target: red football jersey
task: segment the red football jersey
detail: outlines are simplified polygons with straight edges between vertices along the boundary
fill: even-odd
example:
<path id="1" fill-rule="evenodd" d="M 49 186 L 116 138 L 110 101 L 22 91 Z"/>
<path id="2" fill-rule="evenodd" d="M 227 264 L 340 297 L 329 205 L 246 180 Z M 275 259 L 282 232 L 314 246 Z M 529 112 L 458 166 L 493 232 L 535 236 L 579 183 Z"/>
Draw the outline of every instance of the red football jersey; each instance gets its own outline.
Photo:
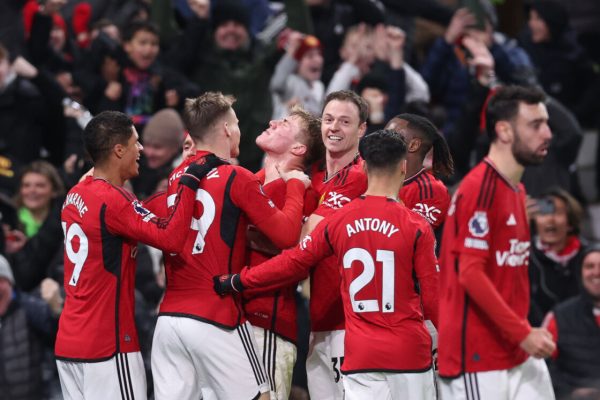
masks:
<path id="1" fill-rule="evenodd" d="M 343 307 L 340 293 L 338 289 L 340 284 L 340 277 L 335 258 L 331 257 L 320 261 L 319 266 L 311 271 L 310 290 L 310 309 L 311 331 L 328 331 L 344 329 L 344 320 Z M 363 160 L 357 156 L 352 162 L 331 177 L 326 178 L 326 169 L 315 165 L 311 174 L 311 184 L 313 188 L 320 196 L 319 206 L 314 213 L 325 218 L 347 204 L 353 199 L 363 194 L 367 188 L 367 177 L 363 169 Z"/>
<path id="2" fill-rule="evenodd" d="M 402 188 L 399 193 L 399 197 L 409 209 L 416 212 L 425 218 L 431 225 L 434 229 L 440 227 L 444 222 L 450 202 L 450 197 L 447 189 L 443 183 L 427 170 L 423 169 L 415 175 L 405 180 Z"/>
<path id="3" fill-rule="evenodd" d="M 507 306 L 520 321 L 526 321 L 529 308 L 529 292 L 528 265 L 530 241 L 530 232 L 525 209 L 525 191 L 523 185 L 515 187 L 498 171 L 490 160 L 486 158 L 465 177 L 452 199 L 444 230 L 441 249 L 441 281 L 439 343 L 439 370 L 442 377 L 454 377 L 466 372 L 473 372 L 509 369 L 525 361 L 528 356 L 519 346 L 514 337 L 508 337 L 504 326 L 493 323 L 491 317 L 481 304 L 476 304 L 461 285 L 458 278 L 461 268 L 460 255 L 472 255 L 486 258 L 484 273 Z"/>
<path id="4" fill-rule="evenodd" d="M 296 283 L 273 291 L 261 291 L 257 293 L 244 292 L 244 309 L 246 317 L 252 325 L 273 331 L 282 338 L 295 343 L 297 339 L 297 313 L 295 299 Z M 264 191 L 279 209 L 283 208 L 285 202 L 286 184 L 283 179 L 277 179 L 263 186 Z M 305 192 L 304 207 L 304 215 L 310 215 L 316 206 L 315 193 L 310 188 Z M 250 250 L 248 265 L 252 266 L 257 265 L 271 258 L 273 255 L 268 255 L 256 250 Z M 264 183 L 264 176 L 258 173 L 259 179 Z"/>
<path id="5" fill-rule="evenodd" d="M 197 192 L 195 209 L 191 224 L 186 231 L 186 241 L 182 252 L 176 255 L 166 255 L 165 260 L 167 283 L 165 295 L 160 307 L 159 315 L 183 316 L 205 321 L 224 328 L 233 329 L 246 320 L 242 311 L 241 299 L 237 297 L 217 295 L 213 289 L 213 276 L 239 272 L 247 261 L 246 234 L 248 223 L 259 225 L 276 214 L 282 214 L 265 194 L 257 177 L 249 171 L 241 167 L 230 165 L 221 165 L 210 172 L 201 182 Z M 301 228 L 302 200 L 304 193 L 304 185 L 297 180 L 292 180 L 287 183 L 287 202 L 297 204 L 287 226 L 286 234 L 295 234 L 289 246 L 296 242 Z M 171 207 L 174 191 L 178 181 L 190 162 L 208 153 L 200 152 L 174 170 L 169 179 L 167 194 L 167 203 Z"/>
<path id="6" fill-rule="evenodd" d="M 410 372 L 425 371 L 432 367 L 431 338 L 424 324 L 424 317 L 437 323 L 438 268 L 434 250 L 435 239 L 431 227 L 420 217 L 395 200 L 376 196 L 368 196 L 355 199 L 341 210 L 321 222 L 314 231 L 303 239 L 300 245 L 265 263 L 242 271 L 241 280 L 245 288 L 283 284 L 302 278 L 317 261 L 332 255 L 337 262 L 341 285 L 336 290 L 341 292 L 345 317 L 345 357 L 342 369 L 345 373 L 371 371 Z"/>
<path id="7" fill-rule="evenodd" d="M 192 214 L 195 191 L 184 186 L 179 187 L 179 197 L 173 210 L 180 209 L 166 220 L 158 218 L 144 207 L 134 196 L 123 189 L 112 185 L 105 180 L 89 177 L 70 190 L 63 205 L 61 220 L 65 238 L 64 274 L 65 304 L 60 319 L 55 349 L 57 358 L 65 360 L 96 361 L 108 359 L 116 354 L 139 351 L 139 345 L 134 319 L 134 289 L 135 263 L 138 241 L 169 251 L 180 251 L 184 238 L 184 233 Z"/>

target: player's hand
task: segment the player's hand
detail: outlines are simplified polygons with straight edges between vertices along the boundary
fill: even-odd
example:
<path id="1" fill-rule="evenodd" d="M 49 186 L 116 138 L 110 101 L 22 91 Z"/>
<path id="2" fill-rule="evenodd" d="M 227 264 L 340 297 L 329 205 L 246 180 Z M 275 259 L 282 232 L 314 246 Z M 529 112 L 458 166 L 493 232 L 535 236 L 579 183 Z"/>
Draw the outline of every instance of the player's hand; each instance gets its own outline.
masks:
<path id="1" fill-rule="evenodd" d="M 532 328 L 531 332 L 528 335 L 520 344 L 520 347 L 533 357 L 538 358 L 545 358 L 551 356 L 556 348 L 556 345 L 553 340 L 552 334 L 546 328 Z"/>
<path id="2" fill-rule="evenodd" d="M 299 179 L 304 185 L 307 189 L 310 185 L 310 180 L 308 176 L 304 173 L 302 171 L 296 170 L 282 171 L 279 166 L 276 165 L 277 170 L 279 173 L 282 179 L 286 182 L 291 179 Z"/>
<path id="3" fill-rule="evenodd" d="M 222 296 L 226 294 L 235 292 L 236 294 L 244 290 L 243 286 L 241 282 L 240 274 L 225 274 L 213 276 L 214 289 L 216 293 Z"/>
<path id="4" fill-rule="evenodd" d="M 213 154 L 210 154 L 205 157 L 190 165 L 185 172 L 183 176 L 187 176 L 198 181 L 205 177 L 211 170 L 219 166 L 227 163 L 227 161 L 220 158 Z"/>

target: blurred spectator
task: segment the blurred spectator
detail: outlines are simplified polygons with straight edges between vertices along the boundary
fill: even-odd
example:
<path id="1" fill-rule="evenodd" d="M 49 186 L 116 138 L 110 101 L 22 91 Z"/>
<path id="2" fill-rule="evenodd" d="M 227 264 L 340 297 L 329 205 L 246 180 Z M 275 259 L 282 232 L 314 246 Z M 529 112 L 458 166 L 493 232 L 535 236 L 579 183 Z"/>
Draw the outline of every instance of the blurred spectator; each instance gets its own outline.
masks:
<path id="1" fill-rule="evenodd" d="M 210 10 L 206 7 L 199 9 L 193 9 L 195 16 L 188 24 L 182 38 L 174 43 L 168 58 L 169 61 L 197 83 L 203 91 L 218 91 L 236 96 L 235 110 L 240 122 L 241 137 L 239 162 L 242 166 L 254 170 L 260 168 L 262 153 L 255 144 L 255 139 L 264 129 L 273 114 L 272 99 L 268 94 L 271 77 L 281 54 L 274 40 L 267 43 L 252 39 L 249 34 L 249 11 L 240 0 L 224 0 L 216 3 L 212 15 L 212 21 L 209 20 Z M 288 18 L 288 27 L 294 30 L 307 33 L 309 22 L 306 17 L 304 0 L 286 0 L 285 5 Z"/>
<path id="2" fill-rule="evenodd" d="M 62 104 L 61 88 L 51 76 L 38 70 L 21 57 L 18 57 L 10 64 L 9 55 L 4 46 L 0 43 L 0 154 L 13 158 L 18 163 L 27 163 L 40 158 L 44 155 L 50 156 L 51 160 L 59 165 L 62 161 L 62 149 L 64 145 L 63 132 L 61 132 Z"/>
<path id="3" fill-rule="evenodd" d="M 279 61 L 270 82 L 270 89 L 274 96 L 274 110 L 272 119 L 276 120 L 287 116 L 294 105 L 299 105 L 312 114 L 317 116 L 321 114 L 325 92 L 324 86 L 321 80 L 323 65 L 322 47 L 320 41 L 312 35 L 304 35 L 299 32 L 290 32 L 285 54 Z"/>
<path id="4" fill-rule="evenodd" d="M 155 192 L 160 180 L 167 179 L 172 170 L 179 164 L 180 158 L 179 156 L 183 142 L 185 130 L 183 123 L 178 113 L 171 109 L 164 109 L 154 114 L 144 128 L 142 136 L 143 150 L 143 156 L 140 161 L 139 176 L 131 180 L 136 195 L 140 198 L 146 198 Z"/>
<path id="5" fill-rule="evenodd" d="M 582 255 L 581 274 L 582 288 L 578 296 L 558 304 L 545 320 L 544 324 L 554 337 L 557 347 L 549 363 L 549 367 L 556 396 L 558 400 L 566 399 L 577 400 L 600 400 L 600 247 L 598 243 L 585 248 Z"/>
<path id="6" fill-rule="evenodd" d="M 464 38 L 468 37 L 484 43 L 489 49 L 495 63 L 495 70 L 500 81 L 509 84 L 531 85 L 536 82 L 535 74 L 530 60 L 525 51 L 517 45 L 514 40 L 510 40 L 498 32 L 494 31 L 497 23 L 497 16 L 494 8 L 488 1 L 484 0 L 485 12 L 484 31 L 475 27 L 476 19 L 474 15 L 465 8 L 458 9 L 452 18 L 443 38 L 438 38 L 434 43 L 421 70 L 423 76 L 429 85 L 433 100 L 445 106 L 446 118 L 442 130 L 447 137 L 453 134 L 464 103 L 468 101 L 470 81 L 479 71 L 473 68 L 469 59 L 473 57 L 464 46 Z"/>
<path id="7" fill-rule="evenodd" d="M 46 301 L 14 289 L 14 280 L 10 265 L 4 257 L 0 255 L 0 355 L 0 399 L 21 400 L 37 400 L 45 398 L 44 394 L 46 386 L 42 381 L 42 365 L 44 346 L 52 346 L 56 332 L 58 316 L 62 307 L 62 301 L 56 282 L 44 285 L 42 292 Z"/>
<path id="8" fill-rule="evenodd" d="M 536 0 L 531 3 L 528 12 L 528 27 L 522 35 L 520 42 L 523 47 L 528 53 L 535 67 L 539 82 L 547 93 L 557 99 L 580 118 L 584 117 L 589 120 L 589 116 L 580 113 L 588 110 L 587 115 L 595 106 L 597 98 L 587 92 L 595 90 L 594 83 L 600 76 L 595 73 L 593 63 L 577 40 L 576 35 L 569 25 L 569 16 L 564 5 L 556 0 Z M 591 104 L 581 104 L 586 102 Z"/>
<path id="9" fill-rule="evenodd" d="M 19 189 L 15 199 L 18 215 L 19 225 L 28 239 L 38 233 L 41 226 L 48 217 L 51 209 L 56 199 L 62 199 L 65 193 L 64 185 L 56 169 L 50 163 L 43 161 L 34 161 L 23 169 L 20 175 Z"/>
<path id="10" fill-rule="evenodd" d="M 95 113 L 107 110 L 116 110 L 124 112 L 133 120 L 138 130 L 142 130 L 143 126 L 148 122 L 153 113 L 165 107 L 177 107 L 181 105 L 184 97 L 196 95 L 198 90 L 179 74 L 161 65 L 157 60 L 159 53 L 159 38 L 157 28 L 149 22 L 139 21 L 128 26 L 123 35 L 122 49 L 113 50 L 116 61 L 109 52 L 108 57 L 102 57 L 103 63 L 101 67 L 103 92 L 96 94 L 96 98 L 89 98 L 90 110 Z M 106 40 L 110 43 L 111 39 L 101 36 Z"/>
<path id="11" fill-rule="evenodd" d="M 533 231 L 532 245 L 530 254 L 529 271 L 531 294 L 529 320 L 532 326 L 540 326 L 545 315 L 557 304 L 577 294 L 578 290 L 578 271 L 581 261 L 582 240 L 579 236 L 583 213 L 583 209 L 575 199 L 563 189 L 557 188 L 548 189 L 538 200 L 541 205 L 538 212 L 533 217 Z"/>
<path id="12" fill-rule="evenodd" d="M 307 0 L 314 29 L 315 35 L 320 40 L 323 45 L 324 68 L 322 80 L 326 84 L 328 84 L 341 61 L 340 50 L 350 27 L 363 23 L 373 26 L 384 22 L 384 8 L 382 4 L 379 0 L 352 0 L 348 1 L 338 0 Z"/>

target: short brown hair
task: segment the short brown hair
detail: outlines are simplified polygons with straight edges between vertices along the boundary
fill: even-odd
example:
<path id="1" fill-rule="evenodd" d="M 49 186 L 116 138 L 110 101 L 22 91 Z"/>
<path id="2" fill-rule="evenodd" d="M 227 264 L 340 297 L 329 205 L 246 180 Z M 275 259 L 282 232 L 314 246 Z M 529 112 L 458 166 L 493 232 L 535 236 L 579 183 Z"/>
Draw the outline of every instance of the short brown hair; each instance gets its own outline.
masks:
<path id="1" fill-rule="evenodd" d="M 55 167 L 47 161 L 41 160 L 37 160 L 25 166 L 20 172 L 19 185 L 15 200 L 17 207 L 23 207 L 23 201 L 20 190 L 23 183 L 23 180 L 26 175 L 32 173 L 38 174 L 44 176 L 51 184 L 54 194 L 58 197 L 63 196 L 65 192 L 65 187 L 59 173 Z"/>
<path id="2" fill-rule="evenodd" d="M 359 123 L 361 124 L 367 121 L 369 113 L 369 108 L 368 104 L 366 100 L 353 91 L 347 90 L 342 90 L 330 93 L 326 98 L 324 102 L 323 109 L 327 106 L 328 103 L 334 100 L 345 102 L 350 102 L 356 105 L 358 109 L 359 113 Z"/>
<path id="3" fill-rule="evenodd" d="M 194 99 L 186 99 L 184 107 L 184 111 L 182 116 L 184 124 L 190 135 L 195 140 L 202 140 L 213 128 L 215 123 L 229 111 L 236 100 L 233 96 L 228 95 L 224 95 L 220 92 L 207 92 Z"/>
<path id="4" fill-rule="evenodd" d="M 94 117 L 86 126 L 84 130 L 84 145 L 87 152 L 94 163 L 100 163 L 106 161 L 109 157 L 113 148 L 116 144 L 126 145 L 133 133 L 134 123 L 126 114 L 116 111 L 104 111 Z"/>
<path id="5" fill-rule="evenodd" d="M 302 108 L 301 106 L 295 105 L 290 111 L 289 117 L 296 116 L 301 120 L 301 127 L 302 131 L 300 137 L 295 138 L 307 147 L 307 151 L 303 161 L 304 166 L 307 167 L 313 163 L 323 158 L 325 153 L 321 133 L 321 120 Z"/>

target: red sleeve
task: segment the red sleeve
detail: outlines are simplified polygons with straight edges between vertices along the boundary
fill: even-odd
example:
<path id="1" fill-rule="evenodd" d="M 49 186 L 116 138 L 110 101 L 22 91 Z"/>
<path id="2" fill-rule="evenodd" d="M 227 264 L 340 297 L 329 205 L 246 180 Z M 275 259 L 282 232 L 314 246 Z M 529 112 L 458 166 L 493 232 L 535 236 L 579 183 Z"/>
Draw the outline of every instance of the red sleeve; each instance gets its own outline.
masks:
<path id="1" fill-rule="evenodd" d="M 281 254 L 263 263 L 251 268 L 246 267 L 240 272 L 242 284 L 245 288 L 251 289 L 256 288 L 267 288 L 272 289 L 293 284 L 307 277 L 311 267 L 315 265 L 322 259 L 334 253 L 329 242 L 326 237 L 327 223 L 320 223 L 312 233 L 304 237 L 298 246 L 292 249 L 286 250 Z"/>
<path id="2" fill-rule="evenodd" d="M 546 316 L 542 324 L 542 327 L 546 328 L 552 335 L 554 343 L 558 343 L 558 329 L 555 318 L 553 312 L 549 312 Z M 559 350 L 557 345 L 551 357 L 555 360 L 557 359 Z"/>
<path id="3" fill-rule="evenodd" d="M 196 190 L 180 183 L 175 204 L 166 218 L 161 218 L 142 206 L 140 202 L 134 197 L 128 199 L 122 196 L 122 193 L 117 193 L 105 212 L 105 218 L 109 231 L 136 241 L 140 241 L 149 245 L 170 253 L 178 253 L 182 250 L 185 243 L 185 234 L 188 230 L 192 215 L 195 202 Z"/>
<path id="4" fill-rule="evenodd" d="M 167 194 L 164 190 L 156 193 L 143 201 L 143 206 L 159 217 L 164 217 L 168 216 L 167 198 Z"/>
<path id="5" fill-rule="evenodd" d="M 435 252 L 435 239 L 432 230 L 429 226 L 425 226 L 421 236 L 417 241 L 416 246 L 416 250 L 414 255 L 416 276 L 419 283 L 421 300 L 425 319 L 430 319 L 437 329 L 438 323 L 438 310 L 439 300 L 438 296 L 439 290 L 439 268 Z"/>
<path id="6" fill-rule="evenodd" d="M 522 342 L 532 329 L 527 320 L 520 319 L 510 307 L 506 303 L 497 291 L 495 287 L 484 271 L 487 260 L 487 257 L 470 253 L 461 253 L 459 260 L 460 267 L 458 279 L 459 283 L 464 289 L 468 295 L 485 313 L 493 322 L 496 326 L 510 341 L 518 344 Z"/>
<path id="7" fill-rule="evenodd" d="M 249 213 L 250 220 L 256 225 L 258 229 L 268 237 L 278 248 L 283 249 L 294 246 L 298 241 L 300 234 L 302 224 L 303 200 L 305 191 L 305 187 L 303 183 L 296 179 L 290 179 L 286 184 L 286 198 L 285 205 L 281 211 L 275 208 L 275 212 L 267 218 L 260 221 L 255 221 L 251 214 Z"/>

